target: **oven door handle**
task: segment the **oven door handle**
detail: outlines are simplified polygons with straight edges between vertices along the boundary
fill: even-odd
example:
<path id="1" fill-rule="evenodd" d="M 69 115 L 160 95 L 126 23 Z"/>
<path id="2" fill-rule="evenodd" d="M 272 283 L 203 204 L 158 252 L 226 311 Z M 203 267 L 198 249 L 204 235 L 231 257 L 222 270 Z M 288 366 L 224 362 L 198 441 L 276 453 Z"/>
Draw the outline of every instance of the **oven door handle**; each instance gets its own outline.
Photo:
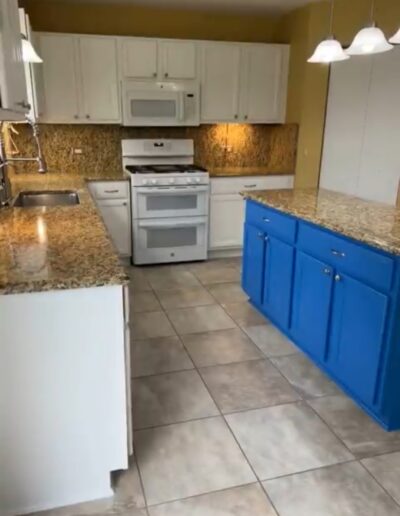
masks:
<path id="1" fill-rule="evenodd" d="M 191 221 L 163 222 L 142 221 L 138 223 L 139 228 L 146 229 L 171 229 L 198 226 L 206 225 L 206 220 L 193 220 Z"/>
<path id="2" fill-rule="evenodd" d="M 157 193 L 157 194 L 162 192 L 163 195 L 186 195 L 189 193 L 199 193 L 208 192 L 209 188 L 207 184 L 204 186 L 191 186 L 187 187 L 185 186 L 180 188 L 172 187 L 164 187 L 166 188 L 158 187 L 154 187 L 144 188 L 140 187 L 136 188 L 137 194 L 140 195 L 151 195 Z"/>

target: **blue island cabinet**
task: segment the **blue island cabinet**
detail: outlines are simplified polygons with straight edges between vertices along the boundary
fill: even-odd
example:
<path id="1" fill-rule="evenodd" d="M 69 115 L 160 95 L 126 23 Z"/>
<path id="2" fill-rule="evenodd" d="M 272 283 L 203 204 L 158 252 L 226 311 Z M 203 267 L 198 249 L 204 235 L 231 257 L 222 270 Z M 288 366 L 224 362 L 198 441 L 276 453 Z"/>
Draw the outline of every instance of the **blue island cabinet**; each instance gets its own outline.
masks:
<path id="1" fill-rule="evenodd" d="M 399 300 L 400 284 L 397 257 L 255 202 L 247 200 L 243 263 L 242 284 L 252 303 L 282 331 L 361 406 L 387 430 L 400 429 L 400 304 Z"/>

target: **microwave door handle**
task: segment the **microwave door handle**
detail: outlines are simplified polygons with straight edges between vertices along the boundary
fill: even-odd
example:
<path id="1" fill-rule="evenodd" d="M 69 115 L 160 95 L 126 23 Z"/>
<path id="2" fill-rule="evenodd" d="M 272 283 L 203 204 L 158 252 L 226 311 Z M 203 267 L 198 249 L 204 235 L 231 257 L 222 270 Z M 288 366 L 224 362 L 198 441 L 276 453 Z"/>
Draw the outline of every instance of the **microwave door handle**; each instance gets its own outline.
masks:
<path id="1" fill-rule="evenodd" d="M 178 121 L 182 122 L 184 119 L 184 92 L 179 92 L 178 95 L 178 110 L 177 117 Z"/>

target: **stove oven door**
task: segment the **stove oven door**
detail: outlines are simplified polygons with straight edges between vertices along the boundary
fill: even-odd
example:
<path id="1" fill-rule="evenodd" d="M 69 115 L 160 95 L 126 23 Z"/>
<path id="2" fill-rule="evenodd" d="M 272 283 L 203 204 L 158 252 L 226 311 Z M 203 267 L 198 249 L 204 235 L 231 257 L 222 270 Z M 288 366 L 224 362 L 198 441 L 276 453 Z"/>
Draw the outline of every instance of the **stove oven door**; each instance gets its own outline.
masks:
<path id="1" fill-rule="evenodd" d="M 207 259 L 208 239 L 208 217 L 191 217 L 193 218 L 173 219 L 164 218 L 162 219 L 156 219 L 138 220 L 134 221 L 134 252 L 133 260 L 135 264 L 142 264 L 176 262 L 203 260 Z"/>
<path id="2" fill-rule="evenodd" d="M 209 185 L 204 185 L 189 186 L 168 186 L 138 187 L 134 188 L 134 193 L 132 206 L 134 219 L 161 218 L 188 217 L 207 216 L 209 207 Z"/>

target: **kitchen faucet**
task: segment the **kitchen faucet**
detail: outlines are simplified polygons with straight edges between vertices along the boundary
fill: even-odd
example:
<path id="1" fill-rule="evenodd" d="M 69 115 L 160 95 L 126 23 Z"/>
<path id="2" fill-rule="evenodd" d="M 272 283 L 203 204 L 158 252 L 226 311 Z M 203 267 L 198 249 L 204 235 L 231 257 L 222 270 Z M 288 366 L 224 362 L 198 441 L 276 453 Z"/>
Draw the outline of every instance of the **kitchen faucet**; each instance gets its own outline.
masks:
<path id="1" fill-rule="evenodd" d="M 8 165 L 13 162 L 21 162 L 34 161 L 38 163 L 38 173 L 47 173 L 47 166 L 42 151 L 39 138 L 39 129 L 38 124 L 27 117 L 27 122 L 31 125 L 33 133 L 33 137 L 35 141 L 37 149 L 37 157 L 21 157 L 7 158 L 5 149 L 5 145 L 3 131 L 3 122 L 0 123 L 0 207 L 9 205 L 12 198 L 12 193 L 11 184 L 8 175 Z"/>

